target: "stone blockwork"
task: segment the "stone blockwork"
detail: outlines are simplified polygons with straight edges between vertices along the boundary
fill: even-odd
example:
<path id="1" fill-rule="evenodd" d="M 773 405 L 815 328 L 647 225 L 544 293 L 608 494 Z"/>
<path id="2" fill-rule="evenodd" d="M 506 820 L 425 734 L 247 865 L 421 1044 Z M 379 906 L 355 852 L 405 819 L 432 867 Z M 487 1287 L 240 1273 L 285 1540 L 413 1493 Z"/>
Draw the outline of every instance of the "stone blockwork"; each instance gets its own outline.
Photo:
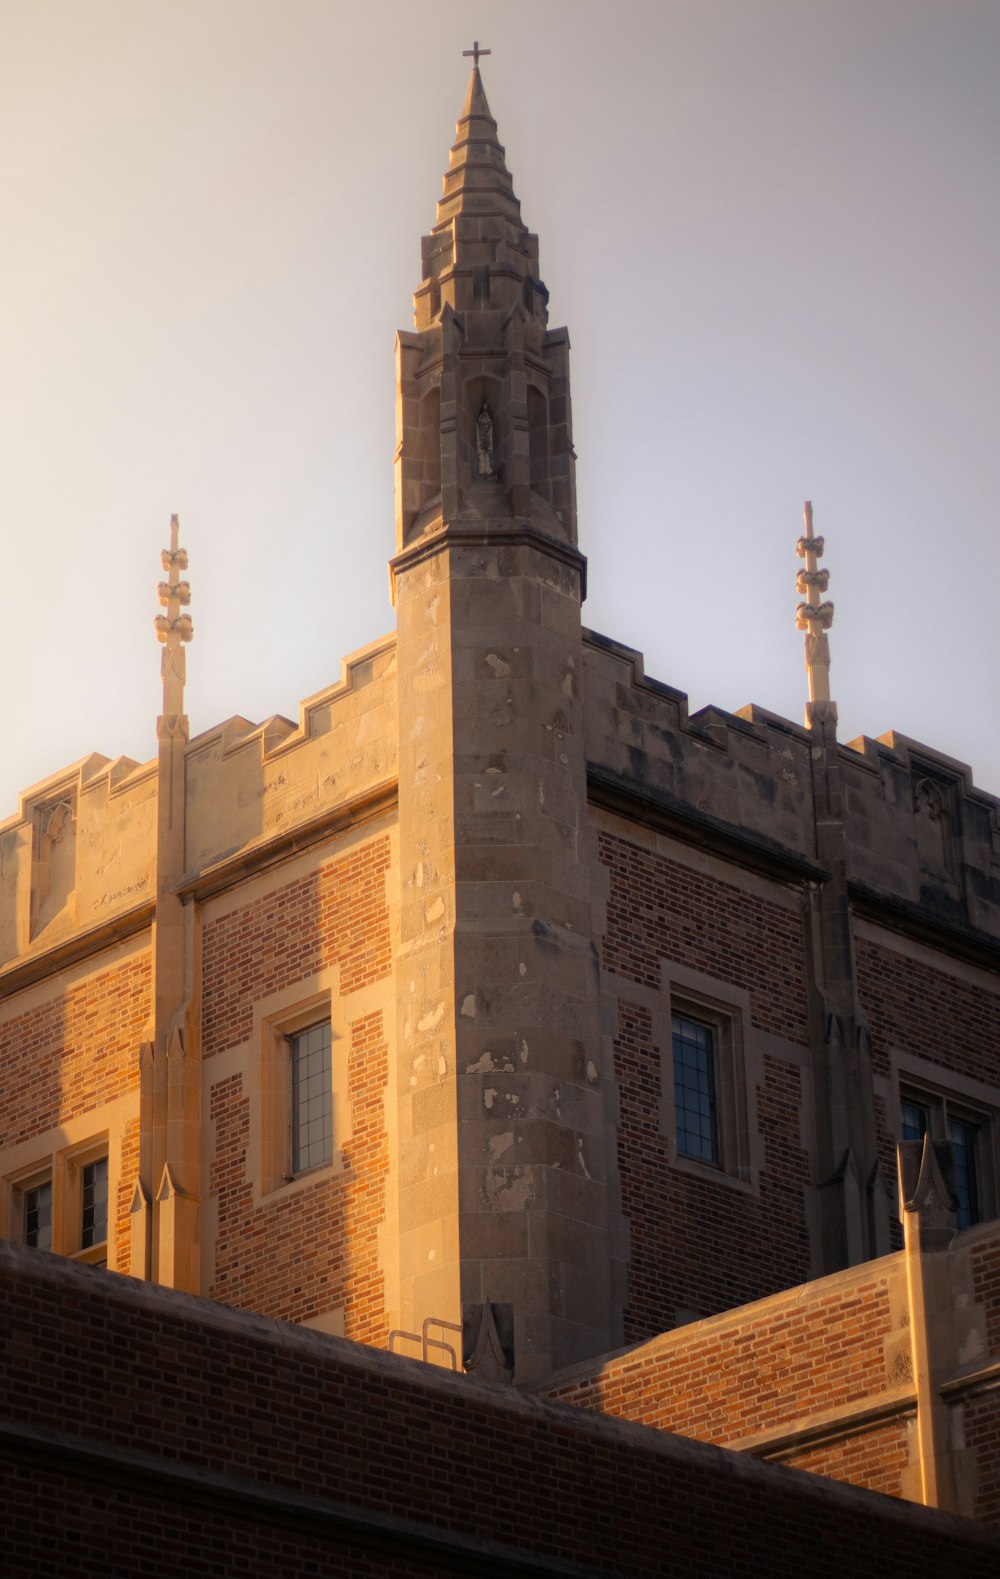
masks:
<path id="1" fill-rule="evenodd" d="M 811 731 L 753 705 L 733 715 L 711 706 L 689 716 L 686 694 L 645 676 L 641 654 L 589 631 L 585 641 L 588 764 L 595 786 L 628 790 L 661 819 L 675 819 L 704 841 L 744 843 L 744 861 L 769 850 L 776 863 L 816 862 Z M 890 732 L 876 741 L 864 737 L 838 749 L 844 785 L 843 820 L 848 856 L 848 874 L 858 905 L 892 915 L 896 926 L 937 928 L 936 941 L 988 948 L 1000 935 L 1000 801 L 973 785 L 970 768 L 927 746 Z"/>
<path id="2" fill-rule="evenodd" d="M 165 1575 L 215 1564 L 226 1572 L 391 1574 L 614 1575 L 634 1579 L 661 1574 L 667 1552 L 672 1572 L 836 1576 L 884 1575 L 889 1550 L 895 1570 L 917 1577 L 959 1571 L 973 1579 L 994 1575 L 1000 1554 L 997 1537 L 973 1522 L 917 1508 L 634 1425 L 510 1392 L 175 1293 L 115 1279 L 4 1245 L 0 1250 L 0 1382 L 6 1402 L 0 1430 L 5 1557 L 16 1569 L 50 1579 L 81 1573 Z"/>

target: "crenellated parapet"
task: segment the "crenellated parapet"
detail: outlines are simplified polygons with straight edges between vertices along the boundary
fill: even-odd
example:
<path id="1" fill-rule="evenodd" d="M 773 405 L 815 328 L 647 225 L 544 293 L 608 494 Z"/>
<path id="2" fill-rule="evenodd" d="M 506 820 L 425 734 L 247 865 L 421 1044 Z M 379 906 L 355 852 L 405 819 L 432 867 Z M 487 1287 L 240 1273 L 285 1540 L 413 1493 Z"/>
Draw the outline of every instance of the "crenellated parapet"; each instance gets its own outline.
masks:
<path id="1" fill-rule="evenodd" d="M 76 935 L 115 926 L 122 917 L 149 903 L 152 893 L 153 835 L 156 811 L 155 763 L 139 765 L 124 756 L 113 760 L 95 753 L 41 781 L 20 796 L 18 812 L 0 824 L 0 972 L 22 960 L 41 957 Z"/>
<path id="2" fill-rule="evenodd" d="M 813 732 L 754 704 L 734 713 L 710 706 L 690 714 L 686 694 L 646 675 L 641 653 L 589 631 L 585 640 L 587 758 L 592 783 L 617 781 L 669 809 L 679 829 L 687 819 L 693 839 L 712 824 L 735 841 L 742 837 L 749 852 L 771 845 L 777 861 L 780 851 L 817 863 L 811 763 Z M 861 737 L 836 749 L 843 788 L 843 815 L 848 881 L 894 901 L 929 911 L 1000 939 L 1000 800 L 975 786 L 969 766 L 895 732 L 874 739 Z"/>

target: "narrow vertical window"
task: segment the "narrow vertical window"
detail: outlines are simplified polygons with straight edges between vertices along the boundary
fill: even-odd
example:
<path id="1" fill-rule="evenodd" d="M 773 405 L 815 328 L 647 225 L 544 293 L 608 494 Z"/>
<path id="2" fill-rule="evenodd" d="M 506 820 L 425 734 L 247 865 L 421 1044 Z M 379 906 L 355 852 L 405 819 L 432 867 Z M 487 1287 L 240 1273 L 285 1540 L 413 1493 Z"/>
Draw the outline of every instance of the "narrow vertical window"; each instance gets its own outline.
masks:
<path id="1" fill-rule="evenodd" d="M 716 1098 L 716 1054 L 713 1028 L 675 1013 L 672 1018 L 672 1040 L 677 1149 L 681 1155 L 717 1165 L 720 1161 Z"/>
<path id="2" fill-rule="evenodd" d="M 977 1223 L 981 1219 L 976 1162 L 976 1126 L 963 1120 L 948 1117 L 948 1137 L 951 1142 L 955 1171 L 955 1185 L 958 1204 L 957 1209 L 957 1227 L 962 1229 Z"/>
<path id="3" fill-rule="evenodd" d="M 86 1249 L 106 1243 L 108 1235 L 108 1157 L 100 1157 L 82 1168 L 81 1248 Z"/>
<path id="4" fill-rule="evenodd" d="M 290 1053 L 291 1173 L 298 1174 L 331 1162 L 333 1154 L 332 1070 L 331 1063 L 332 1038 L 331 1024 L 327 1021 L 291 1035 L 288 1039 Z"/>
<path id="5" fill-rule="evenodd" d="M 48 1250 L 52 1248 L 52 1181 L 46 1181 L 24 1192 L 24 1241 L 27 1246 Z"/>

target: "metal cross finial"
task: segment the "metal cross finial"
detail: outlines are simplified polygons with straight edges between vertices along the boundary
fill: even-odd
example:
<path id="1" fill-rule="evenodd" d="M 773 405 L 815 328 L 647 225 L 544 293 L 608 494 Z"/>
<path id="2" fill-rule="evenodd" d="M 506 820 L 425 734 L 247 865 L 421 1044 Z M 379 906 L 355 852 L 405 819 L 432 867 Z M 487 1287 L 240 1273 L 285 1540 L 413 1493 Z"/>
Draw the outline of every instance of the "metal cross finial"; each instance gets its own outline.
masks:
<path id="1" fill-rule="evenodd" d="M 463 57 L 472 57 L 474 62 L 474 68 L 478 69 L 479 57 L 489 55 L 493 52 L 489 49 L 481 49 L 476 39 L 472 49 L 463 51 Z"/>

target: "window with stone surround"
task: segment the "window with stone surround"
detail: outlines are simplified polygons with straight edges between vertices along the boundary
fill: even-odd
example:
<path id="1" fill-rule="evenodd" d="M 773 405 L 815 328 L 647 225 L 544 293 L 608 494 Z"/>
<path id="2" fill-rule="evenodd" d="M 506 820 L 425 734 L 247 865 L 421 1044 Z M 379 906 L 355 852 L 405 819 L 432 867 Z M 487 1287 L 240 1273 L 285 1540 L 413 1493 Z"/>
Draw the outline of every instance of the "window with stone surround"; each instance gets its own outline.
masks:
<path id="1" fill-rule="evenodd" d="M 668 1140 L 671 1162 L 681 1169 L 708 1172 L 745 1185 L 752 1181 L 749 1148 L 744 1032 L 745 1004 L 736 992 L 728 1002 L 721 994 L 671 982 L 669 1036 L 665 1027 L 657 1034 L 663 1060 L 661 1079 L 662 1128 Z"/>
<path id="2" fill-rule="evenodd" d="M 344 1168 L 344 1148 L 350 1140 L 352 1119 L 348 1074 L 348 1031 L 342 1020 L 342 1008 L 337 971 L 331 970 L 292 987 L 282 989 L 256 1004 L 254 1038 L 258 1049 L 259 1080 L 254 1082 L 251 1113 L 251 1153 L 259 1156 L 259 1168 L 253 1168 L 255 1196 L 260 1201 L 278 1192 L 299 1189 L 326 1171 L 337 1173 Z"/>
<path id="3" fill-rule="evenodd" d="M 31 1247 L 48 1250 L 99 1265 L 108 1263 L 110 1179 L 108 1141 L 104 1136 L 63 1150 L 4 1181 L 4 1203 L 8 1234 Z"/>

